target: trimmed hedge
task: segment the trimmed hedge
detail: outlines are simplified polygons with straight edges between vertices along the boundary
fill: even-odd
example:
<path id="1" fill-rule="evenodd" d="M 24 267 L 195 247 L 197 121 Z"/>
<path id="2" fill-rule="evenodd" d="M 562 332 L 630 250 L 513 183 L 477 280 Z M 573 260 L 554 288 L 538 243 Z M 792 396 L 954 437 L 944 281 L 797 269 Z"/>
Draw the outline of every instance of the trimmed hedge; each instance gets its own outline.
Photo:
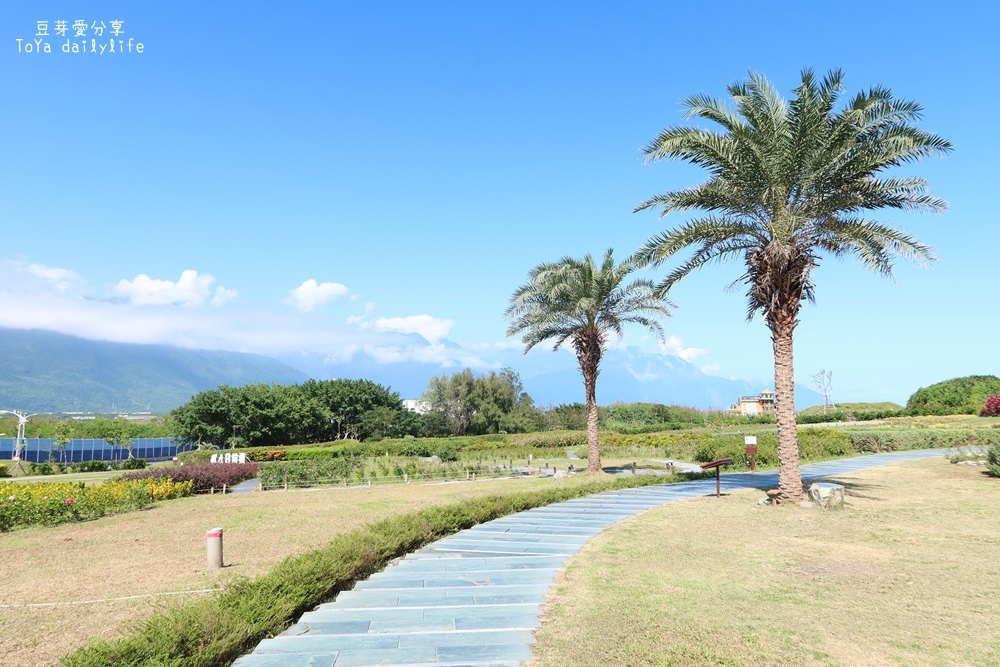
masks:
<path id="1" fill-rule="evenodd" d="M 234 485 L 257 476 L 259 466 L 255 463 L 203 463 L 190 465 L 170 467 L 158 467 L 124 474 L 119 479 L 124 480 L 170 479 L 176 482 L 192 481 L 194 492 L 202 492 Z"/>
<path id="2" fill-rule="evenodd" d="M 898 451 L 940 448 L 992 447 L 1000 444 L 1000 431 L 989 429 L 928 429 L 871 429 L 846 431 L 851 440 L 854 450 L 860 453 Z"/>
<path id="3" fill-rule="evenodd" d="M 662 448 L 666 457 L 686 461 L 707 462 L 724 458 L 733 458 L 735 467 L 749 468 L 749 457 L 745 454 L 744 435 L 755 435 L 758 442 L 757 465 L 763 467 L 777 467 L 777 431 L 755 431 L 745 433 L 729 433 L 694 432 L 627 435 L 611 434 L 601 436 L 602 453 L 612 456 L 615 447 L 646 448 Z M 844 432 L 827 429 L 802 429 L 797 433 L 801 460 L 813 460 L 843 457 L 852 453 L 851 441 Z"/>
<path id="4" fill-rule="evenodd" d="M 63 667 L 151 666 L 220 667 L 227 665 L 265 638 L 276 635 L 291 625 L 300 615 L 381 569 L 389 562 L 438 539 L 481 523 L 528 509 L 604 491 L 686 480 L 690 477 L 623 476 L 604 479 L 572 487 L 491 496 L 435 507 L 380 521 L 369 526 L 339 534 L 326 547 L 286 559 L 258 578 L 240 578 L 209 598 L 161 609 L 141 625 L 137 634 L 116 640 L 99 640 L 62 658 Z"/>
<path id="5" fill-rule="evenodd" d="M 443 460 L 457 460 L 460 452 L 483 452 L 484 459 L 491 452 L 502 450 L 517 458 L 520 452 L 541 455 L 534 449 L 561 450 L 586 445 L 586 431 L 547 431 L 522 434 L 495 434 L 439 438 L 411 438 L 372 440 L 361 442 L 346 440 L 318 445 L 291 445 L 284 447 L 263 447 L 225 450 L 230 453 L 245 452 L 250 461 L 261 462 L 292 460 L 318 460 L 345 457 L 407 456 L 422 457 L 437 456 Z M 208 462 L 212 454 L 219 454 L 217 450 L 201 449 L 178 454 L 179 459 L 187 464 Z"/>

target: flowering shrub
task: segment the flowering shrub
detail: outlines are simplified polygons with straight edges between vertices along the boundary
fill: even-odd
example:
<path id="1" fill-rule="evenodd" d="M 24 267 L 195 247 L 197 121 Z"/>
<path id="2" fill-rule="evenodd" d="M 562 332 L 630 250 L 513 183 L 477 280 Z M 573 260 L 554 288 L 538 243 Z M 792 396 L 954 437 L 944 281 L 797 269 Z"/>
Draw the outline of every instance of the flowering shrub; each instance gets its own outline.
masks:
<path id="1" fill-rule="evenodd" d="M 170 479 L 176 482 L 192 481 L 194 492 L 203 492 L 212 489 L 222 489 L 223 485 L 232 486 L 242 481 L 258 476 L 258 465 L 254 463 L 237 464 L 229 463 L 201 463 L 182 466 L 153 468 L 141 471 L 127 473 L 118 479 L 125 480 Z"/>
<path id="2" fill-rule="evenodd" d="M 980 412 L 980 416 L 987 417 L 996 416 L 1000 416 L 1000 395 L 995 395 L 988 398 Z"/>
<path id="3" fill-rule="evenodd" d="M 8 531 L 14 528 L 32 525 L 46 525 L 91 519 L 111 514 L 144 508 L 155 502 L 191 495 L 193 486 L 191 482 L 178 482 L 162 479 L 134 481 L 111 481 L 95 486 L 86 486 L 81 482 L 52 483 L 48 482 L 28 483 L 0 482 L 0 531 Z"/>
<path id="4" fill-rule="evenodd" d="M 246 452 L 248 460 L 256 462 L 264 462 L 285 460 L 286 456 L 285 450 L 278 449 L 274 450 L 254 450 Z"/>

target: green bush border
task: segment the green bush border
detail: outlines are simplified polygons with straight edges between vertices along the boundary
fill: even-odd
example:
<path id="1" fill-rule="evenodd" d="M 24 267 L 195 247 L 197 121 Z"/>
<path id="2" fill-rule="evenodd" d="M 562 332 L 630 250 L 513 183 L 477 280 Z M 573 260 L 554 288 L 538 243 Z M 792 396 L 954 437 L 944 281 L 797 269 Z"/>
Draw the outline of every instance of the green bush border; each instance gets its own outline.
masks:
<path id="1" fill-rule="evenodd" d="M 62 658 L 63 667 L 143 667 L 223 667 L 264 640 L 283 631 L 304 613 L 384 568 L 388 562 L 438 539 L 478 524 L 525 510 L 605 491 L 692 480 L 692 476 L 679 475 L 670 477 L 630 476 L 596 480 L 572 487 L 488 496 L 416 511 L 334 536 L 328 546 L 286 559 L 260 577 L 238 579 L 211 597 L 162 609 L 138 627 L 136 634 L 117 640 L 99 640 Z"/>

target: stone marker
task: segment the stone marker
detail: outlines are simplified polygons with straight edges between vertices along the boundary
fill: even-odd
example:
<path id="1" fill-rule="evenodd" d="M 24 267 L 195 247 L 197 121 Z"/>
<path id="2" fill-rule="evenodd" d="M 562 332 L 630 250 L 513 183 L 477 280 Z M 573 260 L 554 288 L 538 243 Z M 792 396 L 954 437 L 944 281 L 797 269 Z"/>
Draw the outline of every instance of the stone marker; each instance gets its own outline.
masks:
<path id="1" fill-rule="evenodd" d="M 843 505 L 844 501 L 844 486 L 838 484 L 817 482 L 812 484 L 809 489 L 809 496 L 816 505 L 826 509 Z"/>

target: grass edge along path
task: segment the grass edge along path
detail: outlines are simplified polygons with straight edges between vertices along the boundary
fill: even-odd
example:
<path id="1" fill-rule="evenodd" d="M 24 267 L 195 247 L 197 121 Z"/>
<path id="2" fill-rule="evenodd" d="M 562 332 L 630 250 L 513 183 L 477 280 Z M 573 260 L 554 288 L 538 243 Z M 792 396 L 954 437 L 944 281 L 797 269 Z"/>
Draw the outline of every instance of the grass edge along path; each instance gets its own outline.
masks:
<path id="1" fill-rule="evenodd" d="M 628 476 L 597 480 L 571 488 L 486 496 L 471 502 L 456 503 L 420 510 L 337 535 L 326 547 L 289 557 L 261 577 L 237 579 L 212 597 L 164 608 L 138 626 L 136 633 L 120 639 L 97 641 L 64 657 L 59 663 L 65 667 L 142 667 L 224 667 L 265 638 L 283 632 L 298 616 L 385 567 L 391 561 L 436 540 L 481 523 L 521 511 L 605 491 L 691 480 L 692 476 Z"/>

